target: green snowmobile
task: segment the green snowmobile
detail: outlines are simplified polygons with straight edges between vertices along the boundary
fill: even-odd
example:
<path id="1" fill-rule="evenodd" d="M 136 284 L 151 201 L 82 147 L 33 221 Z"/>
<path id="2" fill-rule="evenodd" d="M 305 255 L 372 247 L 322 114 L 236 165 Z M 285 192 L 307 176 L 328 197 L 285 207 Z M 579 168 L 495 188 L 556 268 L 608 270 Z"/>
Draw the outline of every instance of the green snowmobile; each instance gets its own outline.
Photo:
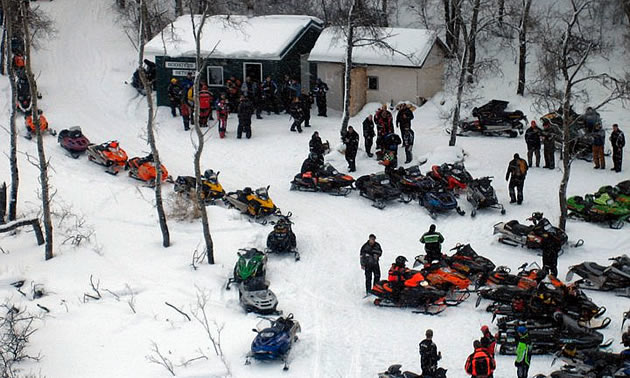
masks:
<path id="1" fill-rule="evenodd" d="M 265 253 L 255 248 L 251 248 L 249 249 L 240 249 L 237 253 L 239 257 L 235 266 L 234 269 L 233 277 L 229 279 L 226 287 L 229 291 L 231 283 L 241 283 L 253 277 L 265 277 L 267 257 Z"/>
<path id="2" fill-rule="evenodd" d="M 582 219 L 588 222 L 607 222 L 610 228 L 614 229 L 618 229 L 622 228 L 624 224 L 630 217 L 630 207 L 623 206 L 612 198 L 607 192 L 601 190 L 593 195 L 588 194 L 584 196 L 572 196 L 567 201 L 567 205 L 570 212 L 569 216 Z"/>
<path id="3" fill-rule="evenodd" d="M 604 186 L 599 189 L 597 193 L 599 194 L 606 193 L 620 206 L 625 207 L 630 209 L 630 193 L 629 189 L 626 185 L 629 185 L 630 185 L 630 181 L 626 184 L 626 182 L 622 182 L 615 186 Z"/>

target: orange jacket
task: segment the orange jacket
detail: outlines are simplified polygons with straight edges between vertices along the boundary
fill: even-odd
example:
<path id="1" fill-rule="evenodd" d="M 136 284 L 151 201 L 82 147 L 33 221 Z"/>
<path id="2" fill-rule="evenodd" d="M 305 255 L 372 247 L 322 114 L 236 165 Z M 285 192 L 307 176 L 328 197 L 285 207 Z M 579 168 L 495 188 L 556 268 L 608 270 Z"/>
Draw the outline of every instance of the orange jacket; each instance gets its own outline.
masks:
<path id="1" fill-rule="evenodd" d="M 14 67 L 18 68 L 22 68 L 25 67 L 25 61 L 23 56 L 21 55 L 15 55 L 13 59 Z"/>
<path id="2" fill-rule="evenodd" d="M 408 268 L 398 266 L 394 264 L 392 264 L 388 274 L 388 281 L 393 282 L 404 282 L 406 279 L 406 275 L 409 270 Z"/>
<path id="3" fill-rule="evenodd" d="M 40 132 L 41 131 L 46 131 L 48 127 L 48 123 L 46 118 L 45 118 L 43 114 L 42 113 L 39 117 Z M 30 114 L 26 119 L 26 125 L 29 131 L 33 133 L 35 132 L 35 128 L 32 117 Z"/>
<path id="4" fill-rule="evenodd" d="M 475 351 L 466 359 L 465 369 L 466 373 L 474 377 L 487 377 L 493 374 L 496 367 L 494 359 L 489 355 L 486 348 L 480 348 L 475 349 Z"/>

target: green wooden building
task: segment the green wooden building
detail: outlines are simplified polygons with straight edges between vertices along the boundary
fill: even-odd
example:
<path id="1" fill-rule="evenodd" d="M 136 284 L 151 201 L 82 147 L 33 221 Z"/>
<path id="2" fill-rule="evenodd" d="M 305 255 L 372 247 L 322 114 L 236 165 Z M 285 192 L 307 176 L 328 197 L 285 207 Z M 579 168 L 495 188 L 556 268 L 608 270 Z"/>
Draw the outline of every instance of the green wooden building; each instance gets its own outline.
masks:
<path id="1" fill-rule="evenodd" d="M 254 17 L 236 16 L 213 16 L 207 19 L 202 32 L 201 49 L 201 56 L 206 57 L 207 65 L 202 77 L 216 96 L 225 90 L 225 83 L 232 76 L 242 81 L 249 75 L 255 80 L 262 81 L 269 74 L 279 86 L 285 74 L 300 81 L 303 89 L 308 90 L 311 82 L 315 80 L 314 66 L 308 62 L 308 56 L 323 27 L 323 22 L 315 17 L 287 15 L 271 15 Z M 185 77 L 189 71 L 195 72 L 195 45 L 190 14 L 178 18 L 145 45 L 145 55 L 150 59 L 154 59 L 157 67 L 157 78 L 156 85 L 158 105 L 168 106 L 167 88 L 172 77 Z M 197 26 L 200 17 L 195 16 Z"/>

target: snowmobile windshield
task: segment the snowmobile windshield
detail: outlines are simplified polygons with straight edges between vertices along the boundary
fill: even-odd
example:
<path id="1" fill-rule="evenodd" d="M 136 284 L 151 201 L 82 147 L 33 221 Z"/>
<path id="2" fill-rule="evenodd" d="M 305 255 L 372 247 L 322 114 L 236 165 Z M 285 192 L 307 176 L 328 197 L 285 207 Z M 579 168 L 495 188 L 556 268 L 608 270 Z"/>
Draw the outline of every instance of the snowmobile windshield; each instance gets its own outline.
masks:
<path id="1" fill-rule="evenodd" d="M 333 176 L 338 174 L 339 173 L 330 163 L 326 163 L 323 168 L 323 172 L 328 176 Z"/>
<path id="2" fill-rule="evenodd" d="M 268 200 L 269 196 L 268 197 L 268 192 L 266 188 L 260 188 L 255 191 L 256 196 L 257 196 L 262 200 Z"/>

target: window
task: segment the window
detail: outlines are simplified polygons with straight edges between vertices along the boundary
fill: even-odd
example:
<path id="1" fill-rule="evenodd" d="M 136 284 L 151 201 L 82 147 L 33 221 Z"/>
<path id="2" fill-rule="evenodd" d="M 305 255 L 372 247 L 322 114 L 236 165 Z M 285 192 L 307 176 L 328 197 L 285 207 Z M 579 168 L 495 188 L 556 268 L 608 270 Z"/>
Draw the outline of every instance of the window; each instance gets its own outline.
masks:
<path id="1" fill-rule="evenodd" d="M 377 76 L 369 76 L 367 77 L 368 81 L 368 90 L 378 90 L 379 85 L 378 78 Z"/>
<path id="2" fill-rule="evenodd" d="M 215 86 L 215 87 L 224 85 L 223 74 L 223 67 L 219 66 L 208 66 L 207 69 L 207 75 L 208 79 L 207 81 L 209 86 Z"/>
<path id="3" fill-rule="evenodd" d="M 243 63 L 243 82 L 249 75 L 253 81 L 262 82 L 262 64 L 260 63 Z"/>

